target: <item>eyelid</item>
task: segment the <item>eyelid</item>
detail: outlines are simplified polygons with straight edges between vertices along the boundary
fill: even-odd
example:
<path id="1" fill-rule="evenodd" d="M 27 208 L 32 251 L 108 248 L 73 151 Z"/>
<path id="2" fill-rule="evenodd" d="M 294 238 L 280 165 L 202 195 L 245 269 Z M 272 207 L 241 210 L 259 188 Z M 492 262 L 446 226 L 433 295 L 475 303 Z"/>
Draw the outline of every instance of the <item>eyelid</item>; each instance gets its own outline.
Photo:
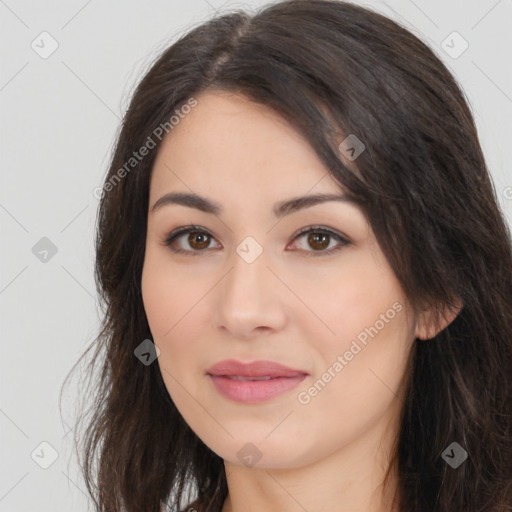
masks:
<path id="1" fill-rule="evenodd" d="M 320 225 L 310 225 L 302 228 L 295 232 L 291 238 L 291 242 L 293 242 L 302 236 L 311 232 L 316 233 L 325 234 L 337 240 L 339 244 L 330 249 L 321 251 L 316 251 L 298 250 L 309 256 L 317 257 L 329 255 L 347 245 L 351 244 L 349 237 L 331 228 Z M 171 244 L 182 235 L 195 232 L 203 233 L 209 236 L 212 240 L 216 240 L 215 236 L 207 229 L 197 225 L 188 225 L 176 229 L 165 237 L 163 242 L 172 252 L 196 256 L 212 251 L 212 249 L 194 250 L 187 250 L 172 248 Z"/>
<path id="2" fill-rule="evenodd" d="M 193 256 L 197 256 L 210 251 L 210 249 L 205 249 L 201 251 L 187 250 L 172 248 L 171 245 L 174 241 L 182 235 L 194 232 L 198 232 L 206 234 L 212 239 L 215 240 L 215 237 L 206 229 L 200 226 L 196 225 L 189 225 L 187 226 L 183 226 L 174 230 L 164 238 L 164 245 L 168 246 L 170 250 L 176 253 L 192 255 Z"/>
<path id="3" fill-rule="evenodd" d="M 324 256 L 328 256 L 336 252 L 345 246 L 351 243 L 347 236 L 331 228 L 320 225 L 311 225 L 299 229 L 292 237 L 292 242 L 293 242 L 302 236 L 309 233 L 315 233 L 326 234 L 338 241 L 338 245 L 326 250 L 320 251 L 300 251 L 305 253 L 306 256 L 319 257 Z"/>

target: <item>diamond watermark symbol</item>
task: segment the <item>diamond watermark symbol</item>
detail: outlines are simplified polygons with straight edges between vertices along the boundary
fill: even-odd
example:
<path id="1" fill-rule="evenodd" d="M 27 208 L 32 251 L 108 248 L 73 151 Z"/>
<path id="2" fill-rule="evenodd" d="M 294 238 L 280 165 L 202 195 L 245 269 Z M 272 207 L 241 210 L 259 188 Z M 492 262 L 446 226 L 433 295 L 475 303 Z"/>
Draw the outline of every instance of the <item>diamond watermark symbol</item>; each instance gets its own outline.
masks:
<path id="1" fill-rule="evenodd" d="M 262 456 L 262 452 L 252 443 L 248 442 L 237 452 L 237 456 L 241 463 L 248 467 L 252 467 L 260 460 Z"/>
<path id="2" fill-rule="evenodd" d="M 253 262 L 262 254 L 263 250 L 262 246 L 251 236 L 248 236 L 237 246 L 236 251 L 239 255 L 245 261 L 249 264 Z"/>
<path id="3" fill-rule="evenodd" d="M 31 458 L 43 469 L 48 469 L 57 459 L 59 455 L 57 451 L 49 442 L 43 441 L 31 452 Z"/>
<path id="4" fill-rule="evenodd" d="M 456 59 L 460 57 L 468 48 L 469 44 L 463 37 L 460 33 L 454 31 L 447 36 L 442 42 L 441 47 L 451 58 Z"/>
<path id="5" fill-rule="evenodd" d="M 47 59 L 58 49 L 59 45 L 56 39 L 52 35 L 45 31 L 42 31 L 31 43 L 31 48 L 43 59 Z"/>
<path id="6" fill-rule="evenodd" d="M 58 249 L 56 245 L 47 237 L 42 237 L 32 248 L 32 253 L 43 263 L 47 263 L 57 253 Z"/>
<path id="7" fill-rule="evenodd" d="M 445 461 L 448 464 L 454 469 L 458 468 L 468 457 L 468 453 L 456 442 L 452 442 L 444 451 L 442 454 L 442 457 Z"/>
<path id="8" fill-rule="evenodd" d="M 338 148 L 348 160 L 353 161 L 357 159 L 365 150 L 365 146 L 363 142 L 354 134 L 350 134 L 339 144 Z"/>
<path id="9" fill-rule="evenodd" d="M 146 366 L 151 365 L 157 358 L 160 354 L 160 351 L 156 345 L 151 340 L 147 339 L 140 343 L 134 351 L 135 356 Z"/>

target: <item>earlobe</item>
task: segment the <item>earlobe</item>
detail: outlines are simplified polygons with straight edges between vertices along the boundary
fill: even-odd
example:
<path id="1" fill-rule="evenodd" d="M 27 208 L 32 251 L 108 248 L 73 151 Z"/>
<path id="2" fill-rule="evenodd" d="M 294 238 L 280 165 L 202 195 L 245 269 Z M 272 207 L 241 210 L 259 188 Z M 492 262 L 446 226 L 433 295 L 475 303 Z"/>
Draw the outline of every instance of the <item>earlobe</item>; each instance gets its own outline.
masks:
<path id="1" fill-rule="evenodd" d="M 433 338 L 453 322 L 463 308 L 462 300 L 458 299 L 447 305 L 441 308 L 436 308 L 434 307 L 424 311 L 419 314 L 416 323 L 415 337 L 422 340 L 428 340 Z"/>

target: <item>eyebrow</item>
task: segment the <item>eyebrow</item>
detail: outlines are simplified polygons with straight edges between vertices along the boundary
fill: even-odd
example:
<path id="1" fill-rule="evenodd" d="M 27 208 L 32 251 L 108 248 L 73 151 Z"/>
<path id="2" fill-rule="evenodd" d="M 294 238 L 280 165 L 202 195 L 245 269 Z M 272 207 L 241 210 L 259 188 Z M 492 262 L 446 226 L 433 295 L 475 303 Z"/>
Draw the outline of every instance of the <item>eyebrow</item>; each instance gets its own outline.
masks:
<path id="1" fill-rule="evenodd" d="M 175 204 L 197 209 L 209 214 L 219 215 L 223 212 L 223 208 L 219 203 L 193 193 L 172 192 L 166 194 L 157 200 L 151 209 L 152 212 L 166 205 L 170 205 Z M 349 203 L 356 203 L 352 199 L 345 195 L 327 194 L 318 194 L 292 198 L 287 200 L 276 203 L 273 208 L 274 217 L 280 218 L 303 209 L 311 207 L 324 202 L 333 201 L 339 201 Z"/>

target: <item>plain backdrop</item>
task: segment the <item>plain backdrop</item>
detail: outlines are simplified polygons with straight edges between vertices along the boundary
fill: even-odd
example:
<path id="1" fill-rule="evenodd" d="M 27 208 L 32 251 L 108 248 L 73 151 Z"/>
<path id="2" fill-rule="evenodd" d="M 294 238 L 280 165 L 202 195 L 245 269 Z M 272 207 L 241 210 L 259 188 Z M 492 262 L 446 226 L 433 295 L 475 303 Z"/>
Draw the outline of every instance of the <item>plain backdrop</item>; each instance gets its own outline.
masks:
<path id="1" fill-rule="evenodd" d="M 52 1 L 0 0 L 1 67 L 0 94 L 2 183 L 0 197 L 1 246 L 0 285 L 1 335 L 0 451 L 1 455 L 0 512 L 70 512 L 91 510 L 72 448 L 73 408 L 79 403 L 78 389 L 65 395 L 63 417 L 59 414 L 58 399 L 65 375 L 97 333 L 100 315 L 93 276 L 95 219 L 98 203 L 92 191 L 102 184 L 119 124 L 133 88 L 158 52 L 196 25 L 217 13 L 240 7 L 259 8 L 265 1 L 237 2 L 218 0 L 119 1 L 82 0 Z M 399 21 L 432 47 L 462 84 L 476 119 L 480 138 L 503 210 L 512 224 L 512 73 L 510 64 L 512 4 L 509 0 L 429 0 L 390 0 L 363 3 Z"/>

